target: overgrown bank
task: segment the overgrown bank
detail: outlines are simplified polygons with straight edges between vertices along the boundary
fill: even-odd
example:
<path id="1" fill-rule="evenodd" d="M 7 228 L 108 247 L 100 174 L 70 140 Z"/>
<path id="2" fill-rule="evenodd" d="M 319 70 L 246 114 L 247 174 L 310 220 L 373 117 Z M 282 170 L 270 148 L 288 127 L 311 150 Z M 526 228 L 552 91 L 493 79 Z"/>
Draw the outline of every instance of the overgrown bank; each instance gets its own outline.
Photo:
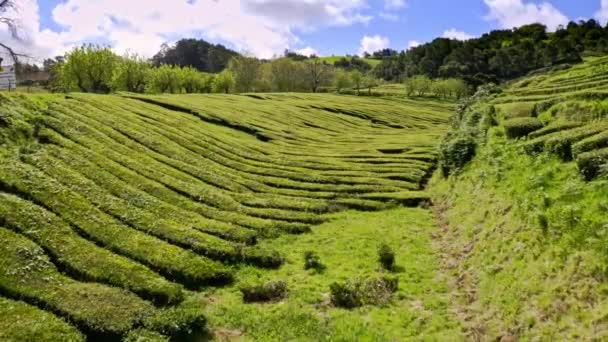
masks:
<path id="1" fill-rule="evenodd" d="M 608 335 L 606 322 L 608 285 L 607 280 L 608 181 L 605 176 L 606 159 L 599 158 L 606 145 L 606 117 L 597 105 L 597 101 L 577 92 L 573 84 L 584 87 L 586 93 L 603 94 L 604 88 L 596 80 L 603 77 L 606 59 L 596 59 L 575 68 L 527 78 L 501 89 L 487 89 L 455 118 L 453 131 L 443 144 L 441 165 L 444 172 L 435 174 L 429 188 L 441 230 L 436 239 L 437 248 L 442 252 L 442 268 L 449 276 L 451 293 L 467 336 L 474 339 L 539 340 L 580 340 L 605 339 Z M 539 95 L 531 101 L 521 96 L 535 92 Z M 590 164 L 595 171 L 593 177 L 587 177 Z M 573 108 L 588 108 L 575 114 Z"/>

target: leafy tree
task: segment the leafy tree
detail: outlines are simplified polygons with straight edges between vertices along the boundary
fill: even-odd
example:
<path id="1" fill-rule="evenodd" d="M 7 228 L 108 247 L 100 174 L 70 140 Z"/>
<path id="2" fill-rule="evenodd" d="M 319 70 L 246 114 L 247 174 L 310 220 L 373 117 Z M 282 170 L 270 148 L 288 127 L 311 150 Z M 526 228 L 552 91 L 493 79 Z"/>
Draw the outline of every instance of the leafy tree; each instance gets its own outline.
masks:
<path id="1" fill-rule="evenodd" d="M 231 71 L 226 70 L 215 76 L 213 87 L 213 91 L 215 92 L 228 94 L 234 87 L 235 83 L 234 77 Z"/>
<path id="2" fill-rule="evenodd" d="M 123 90 L 131 92 L 142 93 L 145 91 L 146 82 L 151 65 L 143 58 L 137 55 L 126 55 L 117 61 L 114 70 L 112 78 L 111 87 L 114 90 Z"/>
<path id="3" fill-rule="evenodd" d="M 238 92 L 249 92 L 255 90 L 255 85 L 258 75 L 260 66 L 260 62 L 258 59 L 254 58 L 239 56 L 235 56 L 230 60 L 228 68 L 234 76 L 235 86 L 235 90 Z"/>
<path id="4" fill-rule="evenodd" d="M 60 81 L 66 89 L 70 90 L 75 89 L 83 92 L 108 93 L 111 88 L 112 79 L 115 67 L 120 60 L 109 48 L 88 44 L 74 49 L 65 55 L 65 62 L 60 70 Z"/>
<path id="5" fill-rule="evenodd" d="M 152 58 L 152 62 L 155 66 L 159 66 L 165 64 L 184 67 L 192 67 L 200 71 L 205 72 L 217 73 L 225 69 L 232 58 L 239 54 L 234 51 L 228 49 L 222 45 L 209 43 L 201 39 L 180 39 L 173 47 L 163 43 L 160 51 Z"/>
<path id="6" fill-rule="evenodd" d="M 157 68 L 152 68 L 148 70 L 147 77 L 146 92 L 151 93 L 181 93 L 182 86 L 179 75 L 179 68 L 168 65 L 163 65 Z"/>
<path id="7" fill-rule="evenodd" d="M 360 94 L 360 90 L 362 86 L 363 80 L 363 74 L 357 70 L 356 70 L 351 73 L 351 80 L 353 85 L 357 92 L 357 96 L 358 95 Z"/>
<path id="8" fill-rule="evenodd" d="M 410 81 L 412 82 L 418 96 L 419 97 L 421 97 L 431 90 L 432 82 L 432 81 L 428 76 L 422 75 L 418 75 L 420 76 L 416 76 Z"/>
<path id="9" fill-rule="evenodd" d="M 362 80 L 363 87 L 367 88 L 368 90 L 368 95 L 372 96 L 372 90 L 373 88 L 378 86 L 378 80 L 372 76 L 364 76 Z"/>
<path id="10" fill-rule="evenodd" d="M 288 58 L 280 58 L 270 62 L 270 70 L 272 81 L 272 87 L 274 91 L 284 92 L 287 91 L 295 91 L 303 89 L 304 85 L 307 81 L 306 69 L 304 64 L 300 62 L 295 62 Z"/>
<path id="11" fill-rule="evenodd" d="M 350 76 L 347 71 L 342 70 L 338 70 L 340 71 L 336 71 L 334 78 L 334 84 L 337 89 L 338 92 L 343 89 L 347 88 L 351 86 L 351 80 Z"/>
<path id="12" fill-rule="evenodd" d="M 186 93 L 209 93 L 212 88 L 212 77 L 210 74 L 202 73 L 191 67 L 178 68 L 178 76 L 181 81 L 182 90 Z"/>

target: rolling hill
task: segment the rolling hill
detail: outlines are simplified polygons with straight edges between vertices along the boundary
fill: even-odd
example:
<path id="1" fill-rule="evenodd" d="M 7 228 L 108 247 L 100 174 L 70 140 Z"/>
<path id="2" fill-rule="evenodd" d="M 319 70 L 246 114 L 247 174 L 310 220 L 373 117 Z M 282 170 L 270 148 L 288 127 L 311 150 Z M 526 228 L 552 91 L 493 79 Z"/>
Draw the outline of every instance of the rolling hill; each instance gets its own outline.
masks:
<path id="1" fill-rule="evenodd" d="M 213 321 L 216 307 L 208 303 L 216 287 L 222 291 L 235 291 L 255 273 L 269 276 L 294 264 L 300 265 L 303 251 L 294 254 L 289 241 L 303 234 L 314 241 L 329 232 L 338 212 L 351 209 L 374 211 L 399 205 L 416 206 L 430 201 L 423 188 L 434 169 L 437 144 L 446 131 L 452 104 L 430 100 L 420 107 L 420 101 L 306 94 L 194 95 L 23 95 L 0 94 L 2 161 L 0 165 L 0 290 L 7 314 L 19 310 L 27 320 L 47 319 L 39 331 L 7 330 L 8 337 L 19 339 L 35 336 L 50 340 L 113 340 L 149 337 L 181 339 L 203 334 L 208 317 L 217 326 L 230 325 Z M 407 232 L 398 218 L 406 216 L 432 227 L 430 214 L 419 209 L 402 209 L 395 212 L 393 235 Z M 300 279 L 283 275 L 296 299 Z M 343 263 L 345 276 L 359 275 L 351 260 Z M 375 253 L 376 244 L 364 244 L 358 252 Z M 338 275 L 323 277 L 323 285 L 341 279 Z M 365 272 L 375 274 L 375 257 L 367 257 L 372 264 Z M 371 238 L 383 230 L 374 230 L 362 225 Z M 329 246 L 322 246 L 317 252 L 329 253 Z M 328 290 L 324 285 L 314 297 Z M 333 262 L 328 253 L 326 262 Z"/>

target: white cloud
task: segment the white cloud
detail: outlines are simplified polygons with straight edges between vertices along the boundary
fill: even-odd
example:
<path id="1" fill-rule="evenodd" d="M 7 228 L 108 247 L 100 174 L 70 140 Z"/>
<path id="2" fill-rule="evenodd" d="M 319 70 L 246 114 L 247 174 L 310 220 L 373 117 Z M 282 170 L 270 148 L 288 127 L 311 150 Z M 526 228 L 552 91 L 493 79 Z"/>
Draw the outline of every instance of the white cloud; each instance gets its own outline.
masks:
<path id="1" fill-rule="evenodd" d="M 320 55 L 318 51 L 315 49 L 309 46 L 306 47 L 302 49 L 296 49 L 295 52 L 301 55 L 308 56 L 310 56 L 309 57 L 313 55 L 318 56 Z"/>
<path id="2" fill-rule="evenodd" d="M 265 17 L 271 21 L 303 29 L 307 29 L 311 26 L 320 25 L 348 25 L 356 23 L 368 23 L 373 17 L 361 14 L 361 10 L 367 6 L 366 0 L 242 0 L 244 10 L 253 15 Z"/>
<path id="3" fill-rule="evenodd" d="M 496 21 L 503 28 L 512 28 L 533 23 L 541 23 L 547 26 L 549 30 L 554 30 L 560 25 L 565 25 L 569 22 L 568 18 L 550 3 L 544 2 L 539 4 L 531 3 L 525 3 L 521 0 L 484 0 L 485 4 L 489 7 L 489 13 L 486 18 L 489 20 Z"/>
<path id="4" fill-rule="evenodd" d="M 410 40 L 408 43 L 406 51 L 407 50 L 417 47 L 423 44 L 422 42 L 415 40 Z"/>
<path id="5" fill-rule="evenodd" d="M 372 53 L 389 47 L 391 41 L 387 38 L 379 35 L 369 36 L 365 35 L 362 39 L 360 45 L 359 51 L 359 55 L 363 55 L 365 52 Z"/>
<path id="6" fill-rule="evenodd" d="M 408 5 L 407 4 L 405 0 L 385 0 L 385 9 L 390 10 L 395 10 L 404 8 Z"/>
<path id="7" fill-rule="evenodd" d="M 601 0 L 601 8 L 595 13 L 595 17 L 602 25 L 606 25 L 608 21 L 608 0 Z"/>
<path id="8" fill-rule="evenodd" d="M 462 41 L 468 40 L 474 38 L 474 36 L 467 33 L 463 31 L 459 31 L 454 28 L 449 29 L 451 30 L 446 30 L 442 35 L 443 39 L 444 38 L 454 39 Z"/>
<path id="9" fill-rule="evenodd" d="M 326 26 L 341 26 L 369 22 L 373 17 L 364 14 L 368 7 L 366 0 L 174 0 L 169 3 L 165 0 L 66 0 L 55 7 L 52 12 L 53 20 L 61 27 L 60 31 L 41 30 L 37 0 L 23 0 L 21 14 L 26 27 L 23 31 L 27 32 L 28 42 L 14 45 L 31 54 L 41 57 L 57 55 L 85 42 L 109 42 L 119 54 L 127 50 L 149 56 L 158 51 L 162 43 L 176 38 L 199 36 L 209 40 L 232 43 L 236 49 L 250 52 L 259 57 L 269 58 L 298 43 L 294 29 L 304 31 Z M 0 41 L 8 41 L 8 31 L 0 27 Z"/>
<path id="10" fill-rule="evenodd" d="M 380 12 L 379 15 L 382 18 L 389 21 L 397 21 L 399 20 L 399 16 L 393 13 L 387 12 Z"/>

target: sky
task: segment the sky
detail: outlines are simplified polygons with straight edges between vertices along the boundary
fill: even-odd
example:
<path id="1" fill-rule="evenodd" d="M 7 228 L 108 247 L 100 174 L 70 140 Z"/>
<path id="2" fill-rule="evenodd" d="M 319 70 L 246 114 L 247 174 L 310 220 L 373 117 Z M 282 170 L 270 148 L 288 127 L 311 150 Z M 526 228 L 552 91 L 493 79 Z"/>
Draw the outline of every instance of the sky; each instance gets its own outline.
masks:
<path id="1" fill-rule="evenodd" d="M 240 52 L 265 58 L 281 55 L 285 49 L 307 54 L 327 56 L 372 52 L 384 48 L 404 50 L 441 36 L 463 40 L 478 36 L 493 29 L 510 28 L 539 21 L 552 30 L 569 21 L 594 18 L 605 24 L 608 20 L 608 0 L 323 0 L 35 0 L 15 0 L 18 8 L 2 15 L 19 19 L 20 42 L 12 40 L 6 27 L 0 27 L 0 41 L 9 43 L 18 51 L 33 56 L 33 62 L 39 62 L 45 58 L 60 55 L 85 42 L 111 46 L 118 54 L 135 53 L 148 57 L 155 54 L 163 43 L 172 43 L 181 38 L 201 38 L 214 43 L 220 43 Z"/>

